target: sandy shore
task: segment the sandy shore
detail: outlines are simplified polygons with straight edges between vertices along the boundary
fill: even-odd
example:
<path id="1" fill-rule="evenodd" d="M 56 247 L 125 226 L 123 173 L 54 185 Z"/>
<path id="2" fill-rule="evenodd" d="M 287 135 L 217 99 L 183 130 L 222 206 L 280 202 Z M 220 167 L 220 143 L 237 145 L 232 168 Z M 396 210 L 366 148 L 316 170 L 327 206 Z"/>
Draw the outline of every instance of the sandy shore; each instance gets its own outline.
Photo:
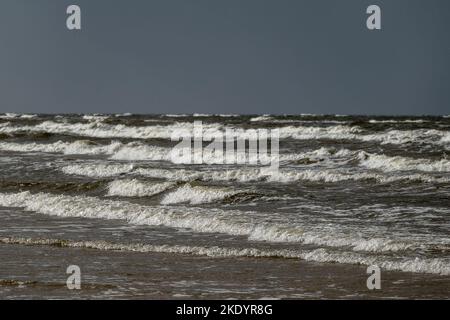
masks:
<path id="1" fill-rule="evenodd" d="M 0 271 L 0 298 L 5 299 L 129 299 L 227 299 L 231 298 L 254 299 L 266 298 L 315 299 L 347 299 L 412 298 L 417 299 L 448 298 L 448 292 L 445 288 L 450 288 L 450 278 L 436 275 L 399 272 L 382 272 L 382 290 L 371 291 L 366 288 L 366 267 L 341 264 L 320 264 L 291 259 L 253 258 L 214 258 L 177 254 L 116 252 L 86 249 L 39 246 L 7 245 L 2 244 L 0 248 L 2 263 Z M 66 288 L 66 267 L 74 264 L 80 266 L 82 273 L 82 289 L 71 291 Z"/>

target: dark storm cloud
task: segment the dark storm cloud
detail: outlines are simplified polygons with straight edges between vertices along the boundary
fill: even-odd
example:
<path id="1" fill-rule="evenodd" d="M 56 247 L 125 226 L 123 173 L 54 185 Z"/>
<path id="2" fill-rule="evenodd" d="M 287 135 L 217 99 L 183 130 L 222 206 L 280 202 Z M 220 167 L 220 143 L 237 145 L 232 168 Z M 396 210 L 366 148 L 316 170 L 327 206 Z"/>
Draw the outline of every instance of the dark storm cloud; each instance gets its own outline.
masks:
<path id="1" fill-rule="evenodd" d="M 0 8 L 0 112 L 60 113 L 64 112 L 203 113 L 327 113 L 350 114 L 450 114 L 450 2 L 445 0 L 347 1 L 255 0 L 184 0 L 121 1 L 1 0 Z M 70 4 L 79 4 L 82 10 L 82 28 L 81 32 L 67 31 L 65 9 Z M 382 31 L 370 31 L 365 28 L 366 9 L 372 3 L 382 7 Z"/>

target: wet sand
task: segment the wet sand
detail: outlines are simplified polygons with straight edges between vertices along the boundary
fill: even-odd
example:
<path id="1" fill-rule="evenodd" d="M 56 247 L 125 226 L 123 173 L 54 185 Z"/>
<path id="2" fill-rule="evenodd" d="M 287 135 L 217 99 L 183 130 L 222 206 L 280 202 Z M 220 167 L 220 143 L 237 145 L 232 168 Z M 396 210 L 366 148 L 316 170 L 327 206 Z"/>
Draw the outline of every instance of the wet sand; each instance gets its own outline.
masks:
<path id="1" fill-rule="evenodd" d="M 382 272 L 382 290 L 368 290 L 366 286 L 366 267 L 353 265 L 312 263 L 294 259 L 255 258 L 213 258 L 180 254 L 121 252 L 74 248 L 64 248 L 40 246 L 6 245 L 2 244 L 0 248 L 2 263 L 0 270 L 0 298 L 5 299 L 234 299 L 365 299 L 402 299 L 407 298 L 420 299 L 449 298 L 450 278 L 442 276 L 401 272 Z M 81 290 L 68 290 L 66 286 L 66 268 L 70 265 L 78 265 L 81 269 Z"/>

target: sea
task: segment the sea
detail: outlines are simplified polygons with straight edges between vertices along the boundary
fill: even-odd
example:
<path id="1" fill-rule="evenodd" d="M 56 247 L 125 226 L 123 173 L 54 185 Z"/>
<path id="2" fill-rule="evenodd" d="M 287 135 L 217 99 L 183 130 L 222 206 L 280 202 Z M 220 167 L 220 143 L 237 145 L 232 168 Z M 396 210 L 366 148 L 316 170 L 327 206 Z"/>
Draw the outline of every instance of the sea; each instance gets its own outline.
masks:
<path id="1" fill-rule="evenodd" d="M 156 115 L 114 114 L 28 114 L 2 113 L 0 119 L 0 299 L 379 299 L 448 299 L 450 295 L 450 116 L 360 116 L 303 114 L 297 115 L 174 114 Z M 199 120 L 205 129 L 221 132 L 228 130 L 276 129 L 279 134 L 279 166 L 277 171 L 268 173 L 263 164 L 204 163 L 177 163 L 170 153 L 179 142 L 172 139 L 174 132 L 190 130 Z M 369 288 L 370 266 L 379 268 L 381 288 Z M 67 285 L 73 275 L 70 266 L 79 268 L 80 290 Z"/>

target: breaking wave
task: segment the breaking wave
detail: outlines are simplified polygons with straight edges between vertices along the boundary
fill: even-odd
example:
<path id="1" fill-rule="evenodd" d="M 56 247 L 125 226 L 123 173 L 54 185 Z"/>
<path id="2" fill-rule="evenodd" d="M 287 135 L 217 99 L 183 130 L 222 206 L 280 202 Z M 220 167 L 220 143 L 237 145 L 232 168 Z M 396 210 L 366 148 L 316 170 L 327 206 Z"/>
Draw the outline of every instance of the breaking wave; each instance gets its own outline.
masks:
<path id="1" fill-rule="evenodd" d="M 88 140 L 79 140 L 74 142 L 66 142 L 60 141 L 48 144 L 36 143 L 24 143 L 0 142 L 0 150 L 5 151 L 33 153 L 35 152 L 54 153 L 60 153 L 68 155 L 108 155 L 111 159 L 118 160 L 138 160 L 161 161 L 171 161 L 170 153 L 171 149 L 143 144 L 136 142 L 132 142 L 125 144 L 118 141 L 114 141 L 108 145 L 104 145 Z"/>
<path id="2" fill-rule="evenodd" d="M 177 184 L 169 182 L 163 182 L 159 183 L 155 182 L 151 183 L 142 181 L 135 179 L 125 179 L 123 180 L 114 180 L 108 184 L 108 196 L 134 197 L 147 197 L 156 195 L 161 193 L 172 188 Z"/>
<path id="3" fill-rule="evenodd" d="M 24 114 L 10 113 L 6 113 L 2 115 L 0 115 L 1 120 L 2 119 L 12 119 L 16 118 L 25 119 L 31 119 L 39 117 L 35 114 Z"/>
<path id="4" fill-rule="evenodd" d="M 269 115 L 264 115 L 260 116 L 254 117 L 250 119 L 250 122 L 255 122 L 268 121 L 273 119 L 273 117 Z"/>
<path id="5" fill-rule="evenodd" d="M 111 181 L 108 185 L 108 196 L 133 197 L 149 197 L 164 193 L 164 195 L 161 200 L 162 205 L 178 204 L 185 203 L 193 205 L 203 204 L 220 201 L 225 201 L 234 202 L 254 199 L 257 195 L 241 190 L 233 190 L 225 188 L 204 186 L 193 186 L 189 184 L 185 184 L 181 186 L 177 183 L 173 182 L 149 182 L 136 179 L 124 179 Z"/>
<path id="6" fill-rule="evenodd" d="M 303 126 L 292 126 L 278 127 L 281 139 L 315 140 L 319 139 L 340 140 L 356 140 L 377 142 L 385 144 L 426 143 L 448 147 L 449 136 L 449 132 L 432 129 L 398 130 L 391 130 L 369 134 L 358 126 L 336 125 L 319 127 Z M 194 124 L 186 122 L 181 122 L 165 125 L 156 125 L 140 127 L 130 126 L 119 124 L 116 125 L 104 123 L 100 121 L 92 121 L 88 123 L 69 123 L 49 121 L 45 121 L 37 125 L 13 126 L 8 123 L 0 124 L 0 133 L 12 133 L 20 131 L 37 132 L 46 132 L 56 134 L 67 134 L 71 135 L 101 138 L 123 138 L 146 139 L 171 139 L 172 134 L 191 132 Z M 226 128 L 233 128 L 217 123 L 204 123 L 203 128 L 205 137 L 214 137 L 223 135 Z"/>
<path id="7" fill-rule="evenodd" d="M 379 120 L 371 119 L 367 122 L 376 124 L 379 123 L 387 123 L 391 124 L 404 123 L 422 123 L 429 122 L 428 120 L 420 119 L 414 119 L 396 120 Z"/>
<path id="8" fill-rule="evenodd" d="M 192 205 L 209 203 L 217 201 L 221 201 L 225 199 L 235 195 L 239 193 L 239 191 L 235 191 L 223 188 L 217 188 L 202 186 L 192 186 L 189 184 L 185 184 L 184 186 L 180 187 L 173 191 L 165 195 L 161 201 L 161 204 L 165 205 L 183 203 L 188 203 Z"/>
<path id="9" fill-rule="evenodd" d="M 132 224 L 163 226 L 175 228 L 188 228 L 195 232 L 208 233 L 223 233 L 238 236 L 246 236 L 250 240 L 276 242 L 295 242 L 332 247 L 349 247 L 356 251 L 376 252 L 409 250 L 418 248 L 425 249 L 429 246 L 433 249 L 445 244 L 441 241 L 437 244 L 422 240 L 415 242 L 382 238 L 367 239 L 359 236 L 340 232 L 333 227 L 333 232 L 328 231 L 329 226 L 322 230 L 304 225 L 280 222 L 276 223 L 255 219 L 251 212 L 247 212 L 232 210 L 224 210 L 213 208 L 157 206 L 144 206 L 128 202 L 115 200 L 105 200 L 93 197 L 58 195 L 46 193 L 40 193 L 34 194 L 27 191 L 18 193 L 0 193 L 0 205 L 7 207 L 18 207 L 44 214 L 63 217 L 76 217 L 110 219 L 120 219 Z M 450 244 L 447 244 L 447 251 Z"/>
<path id="10" fill-rule="evenodd" d="M 303 170 L 285 169 L 280 169 L 277 171 L 271 171 L 270 168 L 249 168 L 222 170 L 217 170 L 199 171 L 183 169 L 171 169 L 141 168 L 131 164 L 77 164 L 63 167 L 62 171 L 67 174 L 93 177 L 112 177 L 125 174 L 133 174 L 153 178 L 163 179 L 171 181 L 182 181 L 186 182 L 198 180 L 205 181 L 222 181 L 255 182 L 259 181 L 288 183 L 300 181 L 321 182 L 331 183 L 345 181 L 360 181 L 371 180 L 383 183 L 401 182 L 450 183 L 450 176 L 438 176 L 423 174 L 389 174 L 365 172 L 354 172 L 354 170 L 339 170 L 323 169 L 315 170 L 307 169 Z"/>
<path id="11" fill-rule="evenodd" d="M 5 151 L 33 153 L 33 152 L 56 153 L 61 153 L 69 155 L 109 155 L 110 159 L 117 160 L 144 161 L 142 160 L 155 161 L 168 161 L 173 162 L 175 158 L 176 163 L 183 163 L 183 158 L 172 156 L 172 152 L 176 152 L 174 148 L 168 148 L 149 145 L 139 142 L 124 143 L 117 141 L 113 141 L 107 145 L 99 144 L 89 140 L 78 140 L 73 142 L 67 142 L 59 141 L 47 144 L 34 142 L 28 143 L 0 142 L 0 150 Z M 319 149 L 296 154 L 297 153 L 279 154 L 279 161 L 285 162 L 300 161 L 304 160 L 303 164 L 311 164 L 328 159 L 349 156 L 354 153 L 345 149 L 338 150 L 323 148 Z M 200 155 L 205 163 L 214 163 L 216 155 L 200 150 L 191 149 L 192 156 Z M 230 154 L 224 151 L 223 157 L 224 163 L 236 163 L 236 158 L 235 153 Z M 270 154 L 267 158 L 270 159 Z"/>
<path id="12" fill-rule="evenodd" d="M 118 176 L 123 174 L 132 172 L 135 168 L 135 165 L 131 164 L 77 164 L 63 167 L 62 170 L 65 174 L 92 177 L 97 177 L 95 178 L 104 177 L 111 177 Z"/>
<path id="13" fill-rule="evenodd" d="M 171 153 L 174 149 L 148 145 L 137 142 L 131 142 L 126 144 L 116 141 L 114 141 L 107 145 L 103 145 L 87 140 L 79 140 L 74 142 L 65 142 L 59 141 L 51 144 L 27 143 L 0 142 L 0 150 L 18 152 L 38 152 L 89 155 L 107 155 L 114 160 L 125 160 L 172 161 Z M 359 160 L 359 164 L 364 167 L 370 169 L 376 169 L 390 172 L 395 171 L 449 172 L 450 172 L 450 161 L 444 158 L 436 161 L 427 159 L 415 159 L 398 156 L 389 156 L 369 153 L 362 151 L 353 151 L 346 149 L 337 150 L 333 148 L 324 148 L 297 154 L 280 154 L 280 162 L 294 162 L 300 165 L 306 165 L 319 164 L 324 161 L 335 161 L 337 164 L 350 160 L 353 155 Z M 234 155 L 230 156 L 225 152 L 225 161 L 230 163 L 235 160 Z M 324 181 L 332 179 L 340 180 L 338 178 L 331 178 L 330 173 L 324 173 Z M 204 153 L 203 157 L 205 161 L 215 156 Z M 374 178 L 378 180 L 380 179 L 369 174 L 365 176 L 369 179 Z M 412 180 L 418 180 L 416 175 Z"/>
<path id="14" fill-rule="evenodd" d="M 427 159 L 414 159 L 403 157 L 397 156 L 391 157 L 384 155 L 380 155 L 367 153 L 363 151 L 358 152 L 358 157 L 360 160 L 360 165 L 370 169 L 380 169 L 384 171 L 413 171 L 436 172 L 450 172 L 450 160 L 444 159 L 436 161 L 431 160 Z"/>

